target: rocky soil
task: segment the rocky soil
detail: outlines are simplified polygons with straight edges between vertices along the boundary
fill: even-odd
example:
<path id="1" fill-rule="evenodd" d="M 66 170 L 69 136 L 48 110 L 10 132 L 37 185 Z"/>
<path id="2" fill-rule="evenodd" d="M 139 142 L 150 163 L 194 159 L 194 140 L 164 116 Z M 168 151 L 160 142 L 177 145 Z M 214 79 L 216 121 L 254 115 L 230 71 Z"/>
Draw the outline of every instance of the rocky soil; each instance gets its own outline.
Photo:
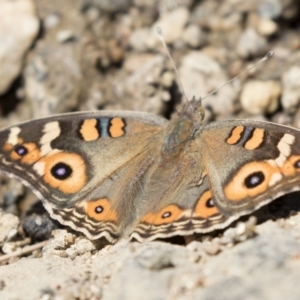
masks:
<path id="1" fill-rule="evenodd" d="M 206 121 L 242 118 L 265 120 L 300 128 L 300 2 L 296 0 L 202 0 L 160 0 L 63 0 L 0 0 L 0 128 L 26 120 L 63 112 L 104 109 L 144 111 L 162 115 L 169 118 L 184 98 L 178 79 L 160 41 L 157 29 L 159 25 L 177 67 L 186 97 L 204 97 L 263 58 L 268 51 L 274 51 L 273 58 L 263 62 L 203 100 L 206 113 Z M 203 236 L 179 238 L 142 244 L 125 240 L 111 246 L 105 241 L 92 242 L 51 220 L 35 196 L 17 181 L 0 176 L 0 299 L 8 300 L 23 299 L 63 300 L 68 299 L 203 299 L 300 299 L 300 193 L 283 196 L 250 218 L 245 218 L 224 231 Z"/>

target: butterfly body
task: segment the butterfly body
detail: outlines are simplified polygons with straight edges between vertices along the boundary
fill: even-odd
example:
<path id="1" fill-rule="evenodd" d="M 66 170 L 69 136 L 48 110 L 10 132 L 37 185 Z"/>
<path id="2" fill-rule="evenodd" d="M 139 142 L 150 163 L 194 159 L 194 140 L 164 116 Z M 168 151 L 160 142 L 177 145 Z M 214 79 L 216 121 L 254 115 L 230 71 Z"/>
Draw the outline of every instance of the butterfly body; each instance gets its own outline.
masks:
<path id="1" fill-rule="evenodd" d="M 193 100 L 183 104 L 176 115 L 169 122 L 163 118 L 145 113 L 129 112 L 88 112 L 60 115 L 28 122 L 5 129 L 0 132 L 0 171 L 10 176 L 19 178 L 36 193 L 53 218 L 93 239 L 104 237 L 113 242 L 124 236 L 129 236 L 142 241 L 178 235 L 208 232 L 219 228 L 223 228 L 242 215 L 250 213 L 283 194 L 299 189 L 300 167 L 300 131 L 291 128 L 266 122 L 247 120 L 240 120 L 219 122 L 202 126 L 204 111 L 199 101 Z"/>

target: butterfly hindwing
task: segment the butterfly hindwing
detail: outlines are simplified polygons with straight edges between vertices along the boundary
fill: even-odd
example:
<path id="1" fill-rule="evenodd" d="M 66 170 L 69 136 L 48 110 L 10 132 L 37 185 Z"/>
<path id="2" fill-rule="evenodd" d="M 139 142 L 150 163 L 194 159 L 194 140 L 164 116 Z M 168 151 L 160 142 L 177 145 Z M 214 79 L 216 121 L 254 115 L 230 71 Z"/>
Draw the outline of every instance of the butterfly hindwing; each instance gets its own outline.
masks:
<path id="1" fill-rule="evenodd" d="M 131 236 L 140 241 L 152 240 L 158 238 L 165 238 L 177 235 L 190 235 L 196 233 L 204 233 L 223 228 L 236 219 L 236 216 L 228 217 L 220 213 L 219 209 L 214 204 L 214 200 L 212 194 L 211 187 L 206 177 L 203 177 L 203 181 L 197 185 L 191 186 L 185 189 L 177 189 L 173 186 L 174 190 L 170 194 L 167 201 L 156 201 L 156 206 L 152 200 L 137 221 Z"/>
<path id="2" fill-rule="evenodd" d="M 134 225 L 131 236 L 139 241 L 152 240 L 158 238 L 164 238 L 179 235 L 189 235 L 195 233 L 203 233 L 218 229 L 223 228 L 237 217 L 228 217 L 220 213 L 219 209 L 214 205 L 214 201 L 212 193 L 212 187 L 208 180 L 206 173 L 201 160 L 201 153 L 192 149 L 196 149 L 194 141 L 192 141 L 184 155 L 179 157 L 173 162 L 174 157 L 172 157 L 172 163 L 169 162 L 170 157 L 161 153 L 160 158 L 155 166 L 155 169 L 144 188 L 144 192 L 140 202 L 141 203 L 137 219 Z"/>

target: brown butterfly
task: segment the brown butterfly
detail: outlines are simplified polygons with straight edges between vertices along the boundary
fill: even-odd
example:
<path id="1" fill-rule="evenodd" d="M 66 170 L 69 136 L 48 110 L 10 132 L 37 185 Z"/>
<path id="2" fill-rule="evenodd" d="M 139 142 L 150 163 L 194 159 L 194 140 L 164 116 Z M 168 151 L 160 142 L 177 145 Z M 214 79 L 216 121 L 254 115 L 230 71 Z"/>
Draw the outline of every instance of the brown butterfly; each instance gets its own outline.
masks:
<path id="1" fill-rule="evenodd" d="M 130 237 L 143 241 L 174 236 L 208 232 L 225 227 L 240 216 L 250 213 L 283 194 L 300 189 L 300 131 L 285 126 L 261 121 L 247 120 L 238 120 L 218 122 L 203 126 L 204 110 L 200 101 L 194 99 L 182 104 L 179 110 L 170 121 L 158 116 L 139 112 L 100 111 L 65 114 L 31 121 L 5 129 L 0 132 L 0 171 L 10 176 L 18 178 L 35 192 L 53 218 L 93 239 L 104 237 L 111 243 L 122 237 Z"/>

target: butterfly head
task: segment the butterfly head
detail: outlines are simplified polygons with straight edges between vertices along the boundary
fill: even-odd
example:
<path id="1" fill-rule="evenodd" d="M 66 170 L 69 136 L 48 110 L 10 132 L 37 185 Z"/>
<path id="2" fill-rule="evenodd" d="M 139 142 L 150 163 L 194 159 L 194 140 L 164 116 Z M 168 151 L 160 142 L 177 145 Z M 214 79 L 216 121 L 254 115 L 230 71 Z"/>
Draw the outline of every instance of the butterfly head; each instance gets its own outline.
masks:
<path id="1" fill-rule="evenodd" d="M 197 100 L 194 96 L 192 100 L 184 102 L 178 111 L 178 112 L 176 117 L 180 119 L 184 119 L 186 118 L 192 120 L 192 121 L 195 125 L 197 124 L 201 125 L 205 115 L 205 111 L 203 107 L 202 106 L 202 100 L 201 98 Z"/>

